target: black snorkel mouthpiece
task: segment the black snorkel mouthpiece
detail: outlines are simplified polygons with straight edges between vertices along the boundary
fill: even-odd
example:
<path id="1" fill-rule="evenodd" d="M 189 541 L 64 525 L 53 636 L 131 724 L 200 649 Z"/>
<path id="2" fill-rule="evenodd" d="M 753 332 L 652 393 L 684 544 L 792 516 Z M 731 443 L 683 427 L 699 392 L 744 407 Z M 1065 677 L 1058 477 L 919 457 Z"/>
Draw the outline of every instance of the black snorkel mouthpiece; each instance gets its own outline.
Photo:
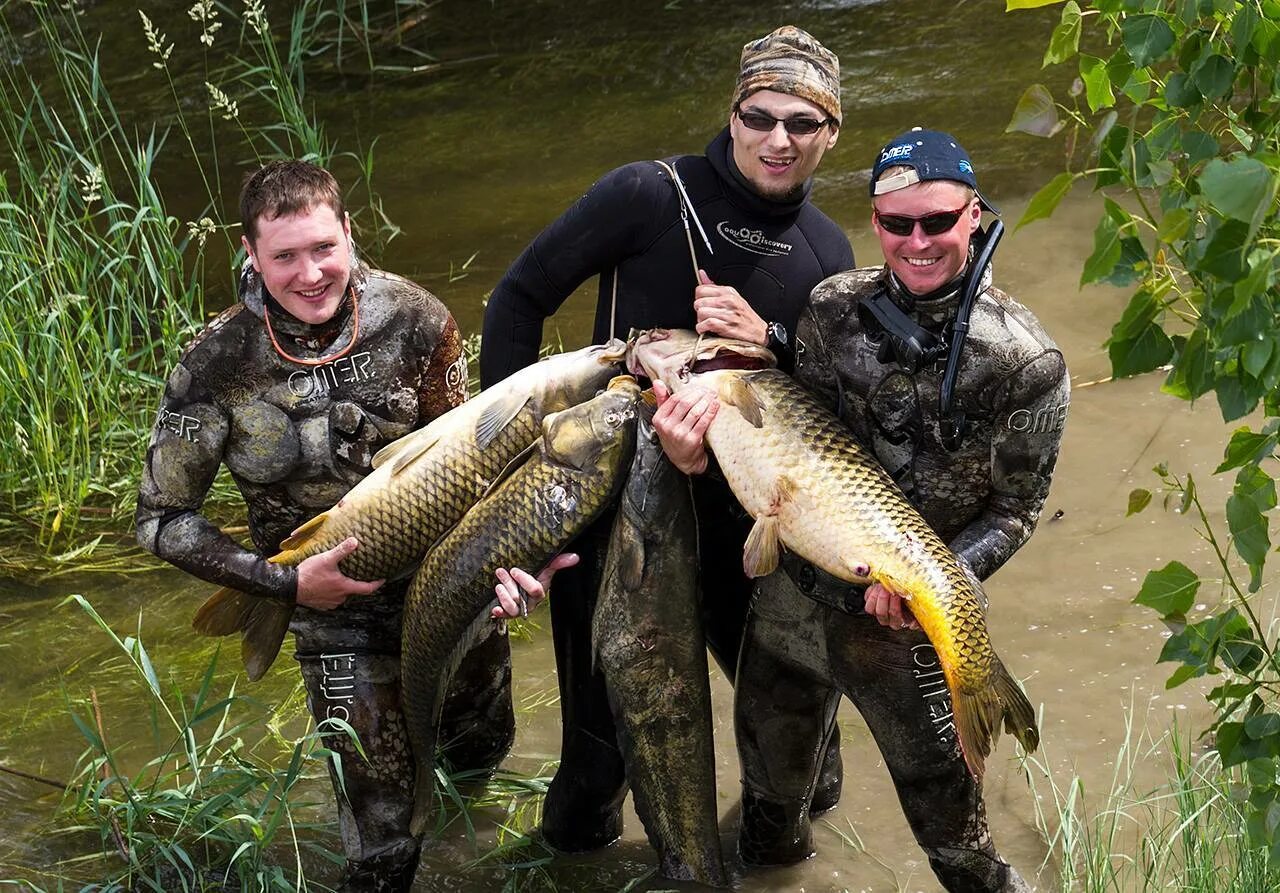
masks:
<path id="1" fill-rule="evenodd" d="M 969 427 L 963 410 L 953 409 L 955 381 L 958 375 L 959 361 L 969 326 L 970 317 L 986 271 L 989 267 L 996 248 L 1004 233 L 1004 225 L 998 217 L 985 232 L 979 249 L 964 278 L 956 316 L 952 323 L 949 349 L 939 395 L 939 433 L 943 447 L 950 452 L 959 451 Z"/>

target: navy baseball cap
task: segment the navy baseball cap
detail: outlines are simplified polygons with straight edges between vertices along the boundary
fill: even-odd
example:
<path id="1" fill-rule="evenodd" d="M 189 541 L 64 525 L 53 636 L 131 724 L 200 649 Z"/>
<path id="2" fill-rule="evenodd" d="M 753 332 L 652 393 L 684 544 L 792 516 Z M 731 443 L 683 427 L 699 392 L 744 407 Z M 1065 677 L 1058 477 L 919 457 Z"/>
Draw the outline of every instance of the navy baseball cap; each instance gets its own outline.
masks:
<path id="1" fill-rule="evenodd" d="M 968 154 L 951 135 L 943 132 L 916 127 L 892 139 L 880 151 L 872 170 L 869 192 L 872 197 L 905 188 L 918 182 L 938 180 L 951 180 L 967 185 L 974 190 L 981 206 L 996 215 L 1000 212 L 983 196 L 978 188 L 975 171 Z M 880 176 L 883 171 L 894 166 L 905 166 L 911 169 L 881 180 Z"/>

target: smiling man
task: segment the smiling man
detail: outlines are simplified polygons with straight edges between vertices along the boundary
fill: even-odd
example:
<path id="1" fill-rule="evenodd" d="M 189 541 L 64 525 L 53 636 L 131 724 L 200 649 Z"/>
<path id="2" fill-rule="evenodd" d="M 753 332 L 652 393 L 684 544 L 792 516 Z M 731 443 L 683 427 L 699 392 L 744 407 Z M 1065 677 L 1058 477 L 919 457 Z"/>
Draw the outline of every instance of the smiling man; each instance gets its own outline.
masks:
<path id="1" fill-rule="evenodd" d="M 250 616 L 289 615 L 310 710 L 318 723 L 339 719 L 357 730 L 363 755 L 344 733 L 326 738 L 342 763 L 331 768 L 347 865 L 341 891 L 407 891 L 412 883 L 420 843 L 409 834 L 414 772 L 400 702 L 399 648 L 402 604 L 408 580 L 363 582 L 343 576 L 337 562 L 360 546 L 353 538 L 292 568 L 267 562 L 290 532 L 335 503 L 370 471 L 372 457 L 379 449 L 465 400 L 467 376 L 457 325 L 441 301 L 410 281 L 369 267 L 357 259 L 341 191 L 329 172 L 306 161 L 270 162 L 247 178 L 241 197 L 242 241 L 248 257 L 239 282 L 239 299 L 192 341 L 169 378 L 144 468 L 136 519 L 141 546 L 198 578 L 262 600 Z M 462 660 L 444 708 L 446 753 L 455 768 L 486 770 L 499 763 L 514 737 L 508 642 L 503 628 L 495 625 Z M 201 514 L 202 503 L 224 463 L 246 502 L 252 550 L 241 546 Z M 526 579 L 527 587 L 541 592 L 538 580 Z"/>
<path id="2" fill-rule="evenodd" d="M 609 172 L 527 247 L 493 291 L 486 309 L 481 357 L 481 382 L 487 386 L 536 360 L 544 320 L 587 278 L 600 276 L 593 340 L 627 335 L 631 328 L 685 327 L 770 345 L 789 369 L 795 323 L 812 287 L 828 275 L 853 267 L 853 254 L 844 232 L 809 202 L 813 176 L 826 152 L 836 144 L 841 122 L 839 66 L 836 56 L 805 31 L 788 25 L 744 46 L 726 125 L 701 154 L 632 163 Z M 584 851 L 609 843 L 620 835 L 619 810 L 627 787 L 603 678 L 593 665 L 590 636 L 595 583 L 612 519 L 607 517 L 575 547 L 582 563 L 558 576 L 551 609 L 559 675 L 563 724 L 562 762 L 545 802 L 543 832 L 548 842 L 563 851 Z M 741 550 L 749 525 L 723 481 L 712 474 L 695 479 L 705 634 L 715 656 L 732 679 L 750 586 L 741 569 Z M 686 471 L 697 471 L 679 459 L 711 420 L 697 403 L 680 396 L 667 401 L 655 422 L 669 455 Z M 829 764 L 816 802 L 830 806 L 839 795 L 838 764 Z"/>
<path id="3" fill-rule="evenodd" d="M 890 141 L 877 156 L 871 178 L 872 222 L 884 256 L 884 266 L 839 273 L 816 287 L 798 325 L 796 379 L 827 402 L 896 481 L 909 500 L 979 580 L 991 576 L 1029 539 L 1045 502 L 1069 403 L 1069 379 L 1062 355 L 1031 312 L 991 284 L 981 215 L 992 208 L 979 191 L 971 158 L 949 134 L 916 128 Z M 943 888 L 954 893 L 1028 891 L 1028 884 L 998 855 L 988 829 L 981 791 L 962 759 L 937 655 L 902 599 L 879 584 L 855 588 L 788 554 L 781 569 L 761 581 L 752 604 L 739 667 L 735 721 L 746 795 L 739 849 L 746 863 L 772 866 L 797 861 L 813 853 L 810 814 L 816 759 L 842 696 L 850 698 L 866 721 L 896 787 L 904 814 Z M 942 398 L 946 379 L 955 379 L 950 401 Z"/>

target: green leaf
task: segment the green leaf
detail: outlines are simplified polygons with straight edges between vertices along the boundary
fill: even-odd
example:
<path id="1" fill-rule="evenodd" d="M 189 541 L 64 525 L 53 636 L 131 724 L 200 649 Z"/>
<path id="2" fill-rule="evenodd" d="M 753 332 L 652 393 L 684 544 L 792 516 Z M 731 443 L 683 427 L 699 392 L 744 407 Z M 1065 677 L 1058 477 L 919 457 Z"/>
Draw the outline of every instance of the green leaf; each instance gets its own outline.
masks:
<path id="1" fill-rule="evenodd" d="M 1048 47 L 1043 59 L 1042 67 L 1063 62 L 1072 57 L 1077 52 L 1081 33 L 1081 10 L 1075 0 L 1068 0 L 1064 7 L 1059 24 L 1053 30 Z"/>
<path id="2" fill-rule="evenodd" d="M 1266 337 L 1263 333 L 1259 333 L 1257 339 L 1248 343 L 1243 348 L 1241 354 L 1242 368 L 1253 378 L 1261 380 L 1274 351 L 1275 343 L 1271 338 Z"/>
<path id="3" fill-rule="evenodd" d="M 1227 768 L 1253 760 L 1272 757 L 1275 752 L 1275 739 L 1257 740 L 1245 735 L 1245 724 L 1241 722 L 1224 722 L 1217 728 L 1216 745 L 1221 758 L 1223 767 Z"/>
<path id="4" fill-rule="evenodd" d="M 1236 377 L 1232 376 L 1219 377 L 1215 385 L 1215 392 L 1223 420 L 1230 422 L 1245 416 L 1256 407 L 1261 397 L 1261 388 L 1256 388 L 1251 391 Z"/>
<path id="5" fill-rule="evenodd" d="M 1260 20 L 1257 10 L 1250 3 L 1244 3 L 1237 12 L 1231 26 L 1231 38 L 1238 54 L 1250 45 Z"/>
<path id="6" fill-rule="evenodd" d="M 1234 282 L 1244 277 L 1245 271 L 1244 255 L 1250 228 L 1247 224 L 1238 220 L 1228 220 L 1217 227 L 1211 236 L 1204 240 L 1204 249 L 1198 263 L 1199 270 L 1210 274 L 1228 282 Z"/>
<path id="7" fill-rule="evenodd" d="M 1026 210 L 1016 226 L 1014 231 L 1035 220 L 1047 218 L 1051 215 L 1061 201 L 1069 192 L 1074 182 L 1075 176 L 1068 172 L 1064 172 L 1057 175 L 1033 196 Z"/>
<path id="8" fill-rule="evenodd" d="M 1195 502 L 1197 489 L 1193 476 L 1189 472 L 1186 477 L 1182 496 L 1179 507 L 1179 513 L 1186 514 Z"/>
<path id="9" fill-rule="evenodd" d="M 1012 119 L 1004 132 L 1024 132 L 1035 136 L 1050 137 L 1057 133 L 1065 124 L 1060 120 L 1056 105 L 1048 88 L 1041 84 L 1034 84 L 1025 90 L 1017 103 Z"/>
<path id="10" fill-rule="evenodd" d="M 1232 62 L 1224 56 L 1212 54 L 1201 61 L 1193 70 L 1191 74 L 1196 86 L 1205 98 L 1212 100 L 1225 96 L 1230 90 L 1235 78 L 1235 68 Z"/>
<path id="11" fill-rule="evenodd" d="M 1121 287 L 1127 286 L 1142 278 L 1141 269 L 1149 265 L 1149 259 L 1141 240 L 1132 236 L 1125 236 L 1120 239 L 1120 256 L 1110 273 L 1105 277 L 1105 281 L 1110 284 Z"/>
<path id="12" fill-rule="evenodd" d="M 1234 538 L 1235 549 L 1250 568 L 1251 574 L 1249 589 L 1253 593 L 1261 584 L 1261 575 L 1270 543 L 1266 518 L 1258 509 L 1252 499 L 1234 494 L 1227 499 L 1226 515 L 1229 528 Z"/>
<path id="13" fill-rule="evenodd" d="M 1262 713 L 1248 718 L 1245 722 L 1245 732 L 1248 737 L 1258 741 L 1271 736 L 1280 734 L 1280 715 L 1273 713 Z M 1274 783 L 1274 770 L 1271 778 Z"/>
<path id="14" fill-rule="evenodd" d="M 1121 256 L 1121 238 L 1119 225 L 1110 215 L 1106 215 L 1099 222 L 1094 235 L 1094 251 L 1085 262 L 1080 281 L 1081 286 L 1103 279 L 1113 271 Z"/>
<path id="15" fill-rule="evenodd" d="M 1086 98 L 1091 111 L 1096 112 L 1104 108 L 1109 108 L 1115 104 L 1115 97 L 1112 89 L 1106 61 L 1090 55 L 1080 54 L 1079 63 L 1080 74 L 1086 88 Z"/>
<path id="16" fill-rule="evenodd" d="M 1274 452 L 1277 444 L 1277 435 L 1256 433 L 1247 427 L 1240 427 L 1233 432 L 1225 452 L 1225 459 L 1215 470 L 1215 474 L 1247 465 L 1257 465 Z"/>
<path id="17" fill-rule="evenodd" d="M 1212 135 L 1199 130 L 1189 130 L 1182 135 L 1181 141 L 1182 149 L 1187 155 L 1187 164 L 1193 167 L 1201 162 L 1214 157 L 1218 153 L 1219 143 Z"/>
<path id="18" fill-rule="evenodd" d="M 1006 0 L 1006 12 L 1017 10 L 1037 8 L 1052 5 L 1062 2 L 1064 0 Z"/>
<path id="19" fill-rule="evenodd" d="M 1234 495 L 1252 501 L 1260 512 L 1267 512 L 1277 506 L 1277 493 L 1275 480 L 1264 470 L 1256 466 L 1246 466 L 1239 471 L 1233 491 Z"/>
<path id="20" fill-rule="evenodd" d="M 1169 77 L 1166 82 L 1164 95 L 1166 104 L 1173 108 L 1191 108 L 1203 102 L 1203 97 L 1192 77 L 1183 72 L 1176 72 Z"/>
<path id="21" fill-rule="evenodd" d="M 1262 161 L 1246 156 L 1237 156 L 1230 161 L 1215 158 L 1207 164 L 1204 170 L 1197 179 L 1201 192 L 1219 212 L 1236 220 L 1251 223 L 1265 213 L 1275 193 L 1275 175 Z"/>
<path id="22" fill-rule="evenodd" d="M 1218 671 L 1216 665 L 1221 651 L 1231 643 L 1242 643 L 1246 647 L 1233 653 L 1231 661 L 1243 660 L 1247 663 L 1249 659 L 1248 638 L 1251 632 L 1248 624 L 1233 607 L 1220 615 L 1214 615 L 1198 623 L 1190 624 L 1167 640 L 1158 658 L 1158 662 L 1177 661 L 1192 669 L 1192 676 L 1199 676 Z"/>
<path id="23" fill-rule="evenodd" d="M 1161 241 L 1167 243 L 1174 243 L 1183 238 L 1190 226 L 1192 215 L 1186 207 L 1175 207 L 1162 217 L 1157 228 L 1157 238 Z"/>
<path id="24" fill-rule="evenodd" d="M 1135 64 L 1140 67 L 1145 67 L 1163 56 L 1173 47 L 1175 36 L 1167 21 L 1156 15 L 1137 15 L 1126 18 L 1121 25 L 1121 32 L 1124 44 Z"/>
<path id="25" fill-rule="evenodd" d="M 1128 505 L 1126 513 L 1126 517 L 1139 513 L 1145 509 L 1150 503 L 1152 499 L 1152 494 L 1148 489 L 1138 488 L 1131 491 L 1128 498 Z"/>
<path id="26" fill-rule="evenodd" d="M 1192 607 L 1200 582 L 1198 576 L 1186 566 L 1179 562 L 1173 561 L 1160 570 L 1148 572 L 1140 590 L 1132 602 L 1155 609 L 1162 616 L 1185 615 Z"/>
<path id="27" fill-rule="evenodd" d="M 1168 363 L 1173 355 L 1173 347 L 1168 337 L 1161 328 L 1153 323 L 1132 339 L 1113 340 L 1108 343 L 1108 352 L 1114 377 L 1121 378 L 1136 375 L 1156 369 Z"/>
<path id="28" fill-rule="evenodd" d="M 1131 134 L 1131 129 L 1121 124 L 1112 127 L 1102 140 L 1098 154 L 1098 165 L 1100 169 L 1095 176 L 1095 186 L 1099 189 L 1122 182 L 1123 172 L 1128 168 L 1124 160 Z"/>
<path id="29" fill-rule="evenodd" d="M 1166 381 L 1162 386 L 1163 391 L 1185 400 L 1193 400 L 1205 393 L 1213 387 L 1213 358 L 1207 347 L 1204 330 L 1198 327 L 1189 337 L 1175 342 L 1178 347 L 1173 367 Z"/>
<path id="30" fill-rule="evenodd" d="M 1161 304 L 1149 291 L 1142 289 L 1132 295 L 1119 321 L 1113 325 L 1111 332 L 1111 340 L 1128 340 L 1140 335 L 1158 316 L 1161 310 Z"/>

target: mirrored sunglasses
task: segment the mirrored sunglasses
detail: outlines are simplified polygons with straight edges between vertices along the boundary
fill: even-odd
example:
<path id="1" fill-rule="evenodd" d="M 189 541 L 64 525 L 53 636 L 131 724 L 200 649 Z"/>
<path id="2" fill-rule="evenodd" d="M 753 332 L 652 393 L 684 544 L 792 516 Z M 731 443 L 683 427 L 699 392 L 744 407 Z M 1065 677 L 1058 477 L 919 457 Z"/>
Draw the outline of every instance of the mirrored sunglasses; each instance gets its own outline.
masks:
<path id="1" fill-rule="evenodd" d="M 880 226 L 888 232 L 897 236 L 911 236 L 917 222 L 926 235 L 938 235 L 951 230 L 960 218 L 969 209 L 967 205 L 955 210 L 937 212 L 917 217 L 881 213 L 877 210 L 873 210 L 874 215 Z"/>
<path id="2" fill-rule="evenodd" d="M 753 110 L 743 111 L 740 107 L 736 112 L 744 126 L 751 130 L 761 132 L 772 132 L 780 122 L 788 134 L 795 135 L 812 135 L 824 126 L 833 123 L 834 119 L 829 118 L 821 120 L 808 117 L 795 117 L 783 119 L 776 118 L 763 112 Z"/>

